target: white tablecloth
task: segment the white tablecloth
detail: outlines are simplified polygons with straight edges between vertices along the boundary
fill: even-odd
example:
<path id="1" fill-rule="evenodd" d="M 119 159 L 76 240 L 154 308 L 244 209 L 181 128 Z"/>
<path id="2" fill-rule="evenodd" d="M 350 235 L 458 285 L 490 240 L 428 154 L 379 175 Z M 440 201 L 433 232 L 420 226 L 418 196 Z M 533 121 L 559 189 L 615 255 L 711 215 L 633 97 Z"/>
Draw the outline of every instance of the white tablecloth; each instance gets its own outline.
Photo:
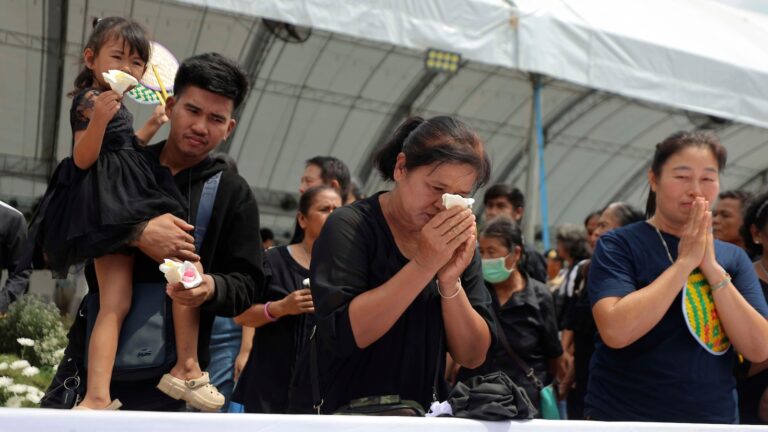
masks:
<path id="1" fill-rule="evenodd" d="M 614 423 L 575 421 L 549 421 L 545 420 L 488 422 L 450 418 L 432 418 L 284 415 L 184 413 L 71 411 L 64 410 L 0 408 L 0 432 L 153 432 L 157 431 L 204 432 L 281 432 L 290 431 L 313 432 L 397 432 L 401 431 L 434 432 L 579 431 L 612 431 L 619 430 L 623 432 L 644 431 L 725 431 L 768 430 L 766 427 L 752 426 L 707 425 L 648 423 Z"/>

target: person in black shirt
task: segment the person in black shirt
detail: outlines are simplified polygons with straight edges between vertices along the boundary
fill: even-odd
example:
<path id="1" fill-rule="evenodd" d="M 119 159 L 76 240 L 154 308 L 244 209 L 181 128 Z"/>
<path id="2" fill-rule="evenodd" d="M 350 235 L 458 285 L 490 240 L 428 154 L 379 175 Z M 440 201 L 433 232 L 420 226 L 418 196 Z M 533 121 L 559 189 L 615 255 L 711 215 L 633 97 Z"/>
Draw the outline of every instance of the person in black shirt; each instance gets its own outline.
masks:
<path id="1" fill-rule="evenodd" d="M 263 298 L 242 314 L 235 318 L 235 322 L 243 326 L 243 333 L 252 338 L 250 355 L 239 379 L 233 400 L 243 405 L 245 412 L 260 413 L 286 413 L 288 408 L 288 392 L 298 356 L 305 351 L 314 322 L 313 316 L 314 308 L 310 291 L 302 282 L 309 277 L 312 247 L 321 229 L 329 215 L 343 204 L 339 193 L 330 186 L 315 186 L 304 192 L 300 200 L 297 220 L 306 235 L 301 243 L 271 248 L 265 254 L 265 272 L 267 276 L 267 284 Z M 254 336 L 254 327 L 259 329 Z"/>
<path id="2" fill-rule="evenodd" d="M 487 224 L 494 218 L 501 215 L 507 216 L 517 223 L 521 225 L 524 214 L 525 202 L 525 198 L 523 194 L 518 188 L 503 184 L 497 184 L 488 188 L 485 193 L 483 198 L 484 208 L 484 220 Z M 524 249 L 528 258 L 525 263 L 528 276 L 543 283 L 548 283 L 546 261 L 543 255 L 538 252 L 533 245 L 529 243 L 525 243 Z"/>
<path id="3" fill-rule="evenodd" d="M 740 374 L 737 384 L 739 409 L 739 419 L 741 424 L 768 424 L 768 407 L 765 403 L 768 399 L 768 361 L 753 363 L 745 360 L 741 367 L 743 373 Z M 751 200 L 744 215 L 744 222 L 740 230 L 746 247 L 750 256 L 759 257 L 753 264 L 764 296 L 768 300 L 768 193 L 764 193 Z"/>
<path id="4" fill-rule="evenodd" d="M 445 398 L 446 392 L 441 388 L 433 396 L 435 378 L 444 374 L 446 350 L 461 366 L 476 367 L 483 363 L 494 336 L 490 296 L 483 284 L 479 257 L 476 251 L 475 219 L 470 209 L 458 206 L 446 210 L 441 202 L 444 192 L 467 196 L 489 177 L 490 162 L 477 135 L 464 124 L 450 117 L 437 117 L 427 120 L 416 117 L 406 120 L 377 155 L 377 166 L 383 177 L 394 182 L 394 188 L 336 210 L 328 220 L 314 246 L 311 269 L 311 289 L 316 311 L 319 384 L 322 401 L 321 412 L 330 413 L 352 400 L 370 396 L 395 395 L 427 406 L 436 397 Z M 300 388 L 292 394 L 293 412 L 309 412 L 313 407 L 306 400 L 307 389 Z"/>
<path id="5" fill-rule="evenodd" d="M 558 360 L 563 352 L 559 339 L 553 301 L 547 286 L 525 274 L 525 258 L 521 231 L 515 222 L 505 216 L 500 216 L 492 220 L 483 230 L 479 240 L 483 274 L 487 289 L 491 295 L 494 311 L 501 327 L 498 338 L 506 337 L 512 350 L 529 367 L 533 369 L 536 376 L 544 385 L 548 385 L 556 374 Z M 460 368 L 458 375 L 459 382 L 475 376 L 501 371 L 505 372 L 514 382 L 524 388 L 534 406 L 539 406 L 539 390 L 523 369 L 511 356 L 502 344 L 498 342 L 481 366 L 475 369 Z"/>
<path id="6" fill-rule="evenodd" d="M 568 406 L 568 418 L 574 420 L 583 419 L 584 400 L 589 374 L 589 363 L 595 348 L 595 341 L 597 330 L 592 313 L 591 306 L 585 290 L 590 261 L 586 259 L 574 279 L 574 299 L 565 317 L 562 335 L 562 344 L 567 353 L 559 392 L 562 396 L 567 394 Z M 589 238 L 596 242 L 604 234 L 612 230 L 644 219 L 644 215 L 637 209 L 627 203 L 617 202 L 607 205 L 603 210 L 598 212 L 598 222 Z"/>
<path id="7" fill-rule="evenodd" d="M 10 304 L 23 296 L 29 290 L 29 278 L 32 270 L 19 265 L 22 247 L 27 237 L 27 225 L 23 214 L 13 207 L 0 200 L 0 273 L 4 269 L 8 270 L 6 282 L 0 290 L 0 315 L 7 313 Z"/>

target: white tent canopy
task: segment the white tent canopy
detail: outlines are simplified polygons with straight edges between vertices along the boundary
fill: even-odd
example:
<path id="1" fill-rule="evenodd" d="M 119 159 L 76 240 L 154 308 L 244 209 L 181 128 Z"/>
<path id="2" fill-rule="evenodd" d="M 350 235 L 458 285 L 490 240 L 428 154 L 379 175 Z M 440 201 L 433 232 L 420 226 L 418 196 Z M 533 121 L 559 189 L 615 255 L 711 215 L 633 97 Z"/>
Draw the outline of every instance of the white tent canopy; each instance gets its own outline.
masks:
<path id="1" fill-rule="evenodd" d="M 766 18 L 707 0 L 645 1 L 551 0 L 369 0 L 218 1 L 80 0 L 35 2 L 3 0 L 0 23 L 0 99 L 4 102 L 0 119 L 0 199 L 31 199 L 43 193 L 52 155 L 56 160 L 70 154 L 69 99 L 65 97 L 79 68 L 77 62 L 93 16 L 128 15 L 145 26 L 155 38 L 182 59 L 200 52 L 217 51 L 242 63 L 254 82 L 234 136 L 224 149 L 237 160 L 241 173 L 254 189 L 262 210 L 262 225 L 284 231 L 292 226 L 292 211 L 280 207 L 288 195 L 295 196 L 305 159 L 325 153 L 341 158 L 364 183 L 368 193 L 385 188 L 370 166 L 370 156 L 406 115 L 455 115 L 473 126 L 485 142 L 493 163 L 492 182 L 507 182 L 524 189 L 532 103 L 531 73 L 541 74 L 545 172 L 549 188 L 550 225 L 581 221 L 587 213 L 617 199 L 640 205 L 645 187 L 645 174 L 654 144 L 676 130 L 714 126 L 729 151 L 729 164 L 722 178 L 723 188 L 761 188 L 768 165 L 768 89 L 768 48 L 762 45 L 768 25 Z M 424 68 L 424 52 L 428 47 L 462 53 L 464 61 L 456 74 L 432 74 Z M 263 18 L 300 25 L 298 39 L 276 33 Z M 149 116 L 149 108 L 129 105 L 139 123 Z"/>
<path id="2" fill-rule="evenodd" d="M 768 17 L 707 0 L 648 0 L 644 1 L 562 0 L 480 0 L 466 1 L 416 0 L 406 1 L 307 0 L 290 2 L 191 0 L 180 0 L 185 3 L 254 16 L 260 16 L 349 36 L 420 50 L 435 48 L 458 52 L 468 60 L 530 72 L 629 97 L 768 128 L 768 47 Z"/>

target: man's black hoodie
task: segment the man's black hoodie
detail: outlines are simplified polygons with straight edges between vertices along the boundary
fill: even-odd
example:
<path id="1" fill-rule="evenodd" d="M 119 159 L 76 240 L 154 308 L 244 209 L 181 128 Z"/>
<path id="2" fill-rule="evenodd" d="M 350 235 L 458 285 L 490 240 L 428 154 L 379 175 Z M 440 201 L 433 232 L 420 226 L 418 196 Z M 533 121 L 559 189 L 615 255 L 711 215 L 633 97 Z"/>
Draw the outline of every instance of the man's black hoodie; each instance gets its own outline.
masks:
<path id="1" fill-rule="evenodd" d="M 263 293 L 264 277 L 262 262 L 263 253 L 259 231 L 259 216 L 257 204 L 250 188 L 244 179 L 228 168 L 225 162 L 208 157 L 194 167 L 178 172 L 174 177 L 178 189 L 191 205 L 187 207 L 186 221 L 194 226 L 201 194 L 205 181 L 216 173 L 223 171 L 217 192 L 212 213 L 199 253 L 204 271 L 215 279 L 215 296 L 201 306 L 198 350 L 201 367 L 206 369 L 209 359 L 209 347 L 212 325 L 216 315 L 230 317 L 238 315 L 247 309 Z M 158 410 L 173 410 L 178 408 L 179 403 L 169 398 L 154 388 L 161 376 L 147 380 L 121 383 L 112 382 L 111 398 L 119 398 L 123 404 L 123 409 Z M 78 316 L 70 330 L 65 357 L 49 390 L 55 386 L 58 378 L 66 378 L 67 372 L 63 369 L 69 357 L 82 365 L 82 359 L 87 348 L 84 343 L 85 318 Z M 163 282 L 164 278 L 158 263 L 137 251 L 134 264 L 134 282 Z M 86 277 L 91 290 L 99 288 L 92 265 L 86 268 Z M 147 148 L 159 157 L 165 141 Z"/>

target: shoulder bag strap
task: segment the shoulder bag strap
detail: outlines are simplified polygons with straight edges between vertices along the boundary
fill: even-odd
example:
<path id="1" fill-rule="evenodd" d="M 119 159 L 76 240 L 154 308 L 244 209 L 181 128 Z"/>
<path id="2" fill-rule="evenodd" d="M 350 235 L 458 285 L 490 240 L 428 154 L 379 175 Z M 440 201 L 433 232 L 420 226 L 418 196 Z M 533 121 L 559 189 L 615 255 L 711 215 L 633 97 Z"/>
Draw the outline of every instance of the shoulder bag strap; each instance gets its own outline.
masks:
<path id="1" fill-rule="evenodd" d="M 212 176 L 205 182 L 199 203 L 197 211 L 195 226 L 194 230 L 195 248 L 199 255 L 202 242 L 204 238 L 212 212 L 218 188 L 223 171 L 220 171 Z"/>
<path id="2" fill-rule="evenodd" d="M 524 372 L 526 377 L 539 389 L 543 388 L 543 384 L 535 374 L 534 369 L 529 367 L 514 351 L 511 346 L 497 316 L 496 317 L 496 327 L 500 342 L 508 354 L 513 360 Z"/>
<path id="3" fill-rule="evenodd" d="M 311 386 L 313 407 L 318 415 L 321 414 L 321 409 L 324 402 L 320 393 L 317 343 L 317 324 L 312 329 L 310 337 L 310 380 Z"/>

